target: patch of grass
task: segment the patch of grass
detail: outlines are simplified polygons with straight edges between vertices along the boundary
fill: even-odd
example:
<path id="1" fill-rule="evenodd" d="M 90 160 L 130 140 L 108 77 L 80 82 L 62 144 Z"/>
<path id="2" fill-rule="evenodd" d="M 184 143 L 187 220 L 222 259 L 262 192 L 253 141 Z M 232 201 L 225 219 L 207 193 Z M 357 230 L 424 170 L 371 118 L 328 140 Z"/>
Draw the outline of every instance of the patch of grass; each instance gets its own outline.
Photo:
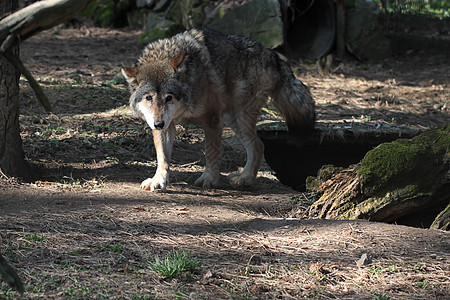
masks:
<path id="1" fill-rule="evenodd" d="M 376 267 L 370 267 L 366 268 L 367 273 L 368 273 L 370 281 L 371 280 L 376 280 L 380 279 L 381 276 L 383 272 L 383 268 L 380 266 Z"/>
<path id="2" fill-rule="evenodd" d="M 432 287 L 431 283 L 429 282 L 425 279 L 422 279 L 424 280 L 418 282 L 418 283 L 415 284 L 415 287 L 422 289 L 431 289 Z"/>
<path id="3" fill-rule="evenodd" d="M 36 242 L 40 242 L 44 240 L 45 238 L 45 236 L 40 236 L 36 234 L 28 234 L 30 235 L 25 235 L 25 239 L 31 242 L 32 241 Z"/>
<path id="4" fill-rule="evenodd" d="M 397 271 L 397 268 L 395 264 L 391 265 L 389 265 L 386 269 L 388 272 L 393 273 Z"/>
<path id="5" fill-rule="evenodd" d="M 291 198 L 287 198 L 286 201 L 290 203 L 292 205 L 294 205 L 298 203 L 298 199 L 295 197 L 289 197 Z"/>
<path id="6" fill-rule="evenodd" d="M 101 251 L 108 250 L 112 250 L 114 252 L 118 253 L 123 251 L 123 246 L 120 242 L 118 243 L 113 243 L 109 242 L 105 244 L 103 244 L 99 247 Z"/>
<path id="7" fill-rule="evenodd" d="M 179 289 L 175 289 L 174 294 L 175 299 L 187 299 L 188 297 L 188 295 L 184 291 Z"/>
<path id="8" fill-rule="evenodd" d="M 246 299 L 242 297 L 244 295 L 237 296 L 241 293 L 239 292 L 240 288 L 239 286 L 235 281 L 235 279 L 231 279 L 231 280 L 225 283 L 221 283 L 220 286 L 222 288 L 227 291 L 230 295 L 228 298 L 229 299 Z"/>
<path id="9" fill-rule="evenodd" d="M 305 203 L 306 205 L 310 206 L 314 204 L 314 203 L 318 200 L 314 198 L 310 198 L 306 200 Z"/>
<path id="10" fill-rule="evenodd" d="M 80 179 L 75 179 L 70 177 L 64 176 L 62 180 L 61 178 L 61 183 L 67 185 L 68 185 L 73 188 L 80 187 L 81 187 L 82 183 Z"/>
<path id="11" fill-rule="evenodd" d="M 157 297 L 152 295 L 131 295 L 130 298 L 134 300 L 152 300 L 157 299 Z"/>
<path id="12" fill-rule="evenodd" d="M 409 265 L 412 270 L 418 272 L 427 272 L 427 267 L 424 265 L 426 264 L 418 263 L 414 265 Z"/>
<path id="13" fill-rule="evenodd" d="M 180 250 L 172 249 L 164 259 L 162 259 L 158 256 L 155 257 L 153 262 L 149 263 L 150 268 L 161 276 L 165 278 L 173 278 L 179 276 L 183 271 L 194 272 L 198 270 L 199 266 L 199 262 L 197 259 L 190 257 L 190 255 L 184 251 Z"/>
<path id="14" fill-rule="evenodd" d="M 110 80 L 106 81 L 106 84 L 114 85 L 125 84 L 127 83 L 126 79 L 122 76 L 118 76 L 120 77 L 116 77 Z"/>
<path id="15" fill-rule="evenodd" d="M 100 177 L 95 177 L 88 181 L 86 182 L 89 183 L 90 183 L 94 185 L 99 185 L 103 184 L 107 181 L 106 176 L 98 176 Z"/>
<path id="16" fill-rule="evenodd" d="M 389 300 L 392 298 L 387 295 L 383 294 L 378 294 L 380 295 L 377 295 L 372 299 L 377 300 Z"/>
<path id="17" fill-rule="evenodd" d="M 65 291 L 65 294 L 71 297 L 77 298 L 81 298 L 86 299 L 86 297 L 92 297 L 92 290 L 90 287 L 86 286 L 82 286 L 75 284 L 74 285 L 68 286 Z"/>

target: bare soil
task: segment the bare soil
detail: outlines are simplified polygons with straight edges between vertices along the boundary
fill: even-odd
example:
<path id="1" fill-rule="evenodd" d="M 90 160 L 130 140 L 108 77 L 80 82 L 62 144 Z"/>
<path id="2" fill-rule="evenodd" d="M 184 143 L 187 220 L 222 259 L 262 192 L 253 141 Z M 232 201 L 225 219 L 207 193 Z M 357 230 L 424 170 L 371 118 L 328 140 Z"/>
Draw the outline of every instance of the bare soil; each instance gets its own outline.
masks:
<path id="1" fill-rule="evenodd" d="M 156 165 L 151 132 L 141 121 L 132 116 L 127 106 L 129 96 L 124 80 L 120 76 L 120 67 L 133 65 L 142 48 L 137 42 L 138 32 L 130 29 L 114 30 L 89 27 L 60 28 L 32 37 L 20 45 L 22 58 L 48 94 L 54 108 L 52 115 L 43 111 L 26 81 L 21 81 L 21 126 L 24 151 L 36 174 L 36 182 L 28 183 L 3 176 L 0 180 L 0 251 L 17 268 L 26 288 L 25 298 L 53 299 L 80 298 L 149 299 L 286 299 L 309 298 L 332 299 L 450 299 L 450 236 L 448 232 L 364 221 L 309 220 L 294 218 L 314 200 L 311 195 L 297 192 L 281 184 L 273 175 L 268 165 L 263 166 L 256 186 L 250 191 L 234 191 L 224 178 L 244 165 L 245 154 L 228 129 L 225 134 L 222 168 L 224 177 L 220 188 L 209 190 L 195 188 L 191 185 L 204 169 L 203 133 L 200 127 L 190 124 L 179 125 L 174 149 L 171 182 L 167 193 L 151 193 L 139 189 L 140 182 L 154 173 Z M 378 63 L 361 63 L 349 60 L 334 66 L 332 74 L 321 75 L 314 64 L 298 63 L 294 65 L 295 74 L 309 86 L 316 101 L 319 122 L 393 124 L 422 129 L 449 124 L 450 65 L 444 57 L 421 55 L 392 58 Z M 200 263 L 199 269 L 192 273 L 186 272 L 174 279 L 165 279 L 149 267 L 155 256 L 164 257 L 172 249 L 183 249 Z M 18 295 L 4 283 L 0 283 L 0 298 L 13 298 Z M 262 118 L 277 118 L 268 106 Z M 370 257 L 362 264 L 357 262 L 363 253 Z"/>

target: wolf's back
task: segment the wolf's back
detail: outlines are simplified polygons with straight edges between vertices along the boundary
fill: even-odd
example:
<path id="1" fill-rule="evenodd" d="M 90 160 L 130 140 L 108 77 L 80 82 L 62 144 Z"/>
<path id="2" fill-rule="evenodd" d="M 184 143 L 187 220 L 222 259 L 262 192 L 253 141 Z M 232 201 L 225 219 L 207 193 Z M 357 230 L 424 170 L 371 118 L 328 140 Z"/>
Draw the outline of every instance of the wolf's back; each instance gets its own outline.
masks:
<path id="1" fill-rule="evenodd" d="M 308 89 L 300 80 L 296 79 L 287 63 L 281 60 L 277 54 L 256 41 L 240 36 L 228 35 L 209 30 L 204 31 L 206 37 L 205 41 L 210 53 L 213 65 L 223 70 L 232 69 L 229 73 L 247 80 L 252 77 L 255 83 L 262 90 L 274 88 L 270 93 L 273 101 L 278 110 L 283 114 L 290 132 L 299 137 L 307 135 L 314 129 L 315 117 L 315 107 L 314 102 Z M 265 86 L 261 86 L 262 80 L 257 79 L 263 74 L 272 78 L 274 82 Z M 275 82 L 279 80 L 278 84 Z"/>
<path id="2" fill-rule="evenodd" d="M 186 52 L 184 63 L 186 75 L 182 79 L 186 81 L 186 86 L 191 90 L 187 93 L 194 99 L 188 100 L 195 102 L 195 96 L 202 92 L 202 89 L 198 88 L 199 82 L 206 83 L 198 78 L 206 78 L 209 85 L 213 85 L 216 92 L 225 93 L 226 89 L 234 88 L 230 93 L 234 96 L 250 95 L 254 96 L 259 93 L 270 96 L 275 105 L 285 118 L 289 131 L 298 136 L 304 136 L 314 128 L 315 118 L 315 111 L 314 102 L 307 87 L 300 81 L 296 79 L 287 63 L 283 62 L 275 52 L 265 47 L 261 44 L 245 37 L 221 33 L 210 29 L 192 29 L 168 39 L 163 39 L 149 44 L 144 51 L 139 60 L 138 64 L 150 74 L 157 74 L 162 68 L 155 68 L 160 64 L 166 66 L 168 60 L 181 52 Z M 253 97 L 246 97 L 251 101 Z"/>
<path id="3" fill-rule="evenodd" d="M 241 36 L 229 35 L 212 31 L 207 29 L 203 31 L 205 34 L 205 43 L 211 55 L 212 64 L 219 70 L 227 70 L 236 77 L 224 79 L 231 81 L 239 76 L 244 81 L 250 78 L 255 82 L 251 82 L 259 87 L 260 91 L 268 92 L 278 110 L 281 112 L 285 119 L 290 132 L 297 136 L 301 137 L 307 135 L 314 129 L 315 117 L 315 106 L 309 90 L 300 80 L 296 79 L 287 63 L 281 60 L 275 52 L 252 40 Z M 263 85 L 263 77 L 269 77 L 273 80 L 271 84 Z M 268 89 L 272 89 L 271 93 Z"/>

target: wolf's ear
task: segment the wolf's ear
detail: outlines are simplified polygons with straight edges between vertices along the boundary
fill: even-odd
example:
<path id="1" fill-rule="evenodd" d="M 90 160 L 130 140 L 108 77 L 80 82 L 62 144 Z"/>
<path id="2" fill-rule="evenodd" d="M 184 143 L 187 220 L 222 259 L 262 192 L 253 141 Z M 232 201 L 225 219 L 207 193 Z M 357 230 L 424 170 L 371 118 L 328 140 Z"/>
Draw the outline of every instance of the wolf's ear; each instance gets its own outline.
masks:
<path id="1" fill-rule="evenodd" d="M 178 54 L 170 59 L 170 64 L 172 68 L 176 71 L 177 71 L 185 56 L 185 52 L 183 51 Z"/>
<path id="2" fill-rule="evenodd" d="M 134 67 L 135 68 L 130 68 L 124 67 L 120 70 L 122 70 L 122 73 L 127 81 L 130 85 L 135 85 L 137 84 L 137 80 L 138 68 Z"/>

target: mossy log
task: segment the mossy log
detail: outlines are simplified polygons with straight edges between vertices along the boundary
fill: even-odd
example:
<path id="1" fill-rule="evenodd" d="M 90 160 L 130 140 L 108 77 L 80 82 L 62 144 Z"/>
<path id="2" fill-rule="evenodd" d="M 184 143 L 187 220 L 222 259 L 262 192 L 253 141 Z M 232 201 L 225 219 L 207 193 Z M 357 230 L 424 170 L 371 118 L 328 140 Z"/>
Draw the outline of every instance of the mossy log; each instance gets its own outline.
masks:
<path id="1" fill-rule="evenodd" d="M 361 162 L 344 170 L 337 169 L 329 166 L 325 167 L 318 173 L 318 177 L 308 181 L 309 189 L 315 189 L 321 196 L 309 209 L 306 213 L 308 217 L 315 218 L 350 219 L 368 219 L 373 221 L 394 222 L 406 217 L 423 216 L 429 213 L 433 214 L 431 221 L 425 222 L 421 220 L 423 226 L 430 226 L 436 216 L 447 207 L 450 201 L 450 126 L 425 132 L 411 139 L 399 139 L 393 142 L 383 144 L 368 152 Z M 448 229 L 448 220 L 449 214 L 442 212 L 441 219 L 434 222 L 433 228 Z"/>

